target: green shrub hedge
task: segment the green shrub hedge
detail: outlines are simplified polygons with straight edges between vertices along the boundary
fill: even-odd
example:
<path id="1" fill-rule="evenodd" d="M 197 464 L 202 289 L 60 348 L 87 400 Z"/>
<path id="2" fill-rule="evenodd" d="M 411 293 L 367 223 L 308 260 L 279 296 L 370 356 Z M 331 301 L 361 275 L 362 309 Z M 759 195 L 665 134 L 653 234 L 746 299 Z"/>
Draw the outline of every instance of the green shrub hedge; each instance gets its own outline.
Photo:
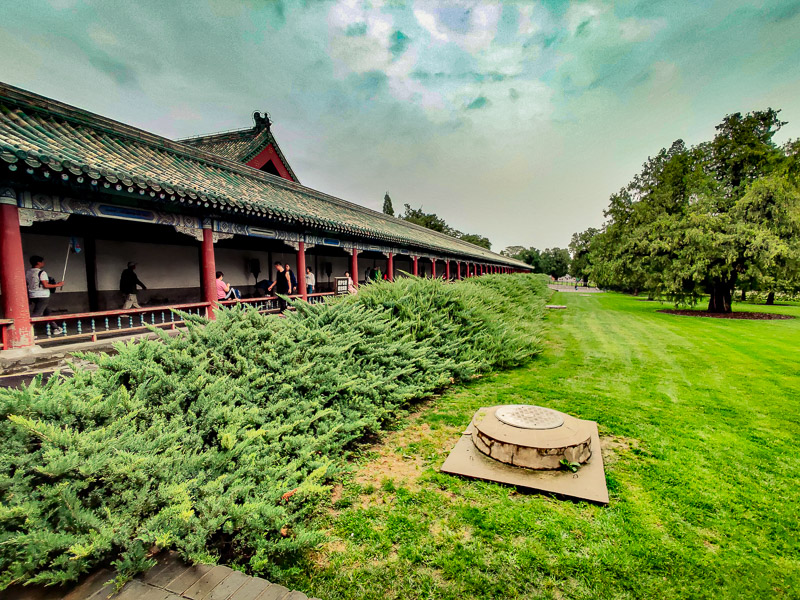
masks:
<path id="1" fill-rule="evenodd" d="M 253 573 L 271 575 L 297 552 L 319 543 L 322 534 L 309 528 L 309 519 L 339 468 L 348 445 L 381 428 L 404 404 L 491 368 L 518 365 L 537 353 L 546 285 L 541 276 L 486 276 L 453 284 L 414 278 L 366 286 L 357 294 L 318 305 L 296 304 L 297 311 L 280 318 L 241 308 L 218 311 L 216 321 L 189 319 L 187 330 L 178 336 L 118 344 L 116 354 L 84 354 L 98 369 L 78 371 L 70 378 L 38 379 L 22 390 L 0 389 L 0 590 L 14 583 L 56 584 L 71 581 L 100 564 L 110 564 L 129 575 L 149 566 L 152 547 L 178 549 L 189 561 L 237 563 Z"/>

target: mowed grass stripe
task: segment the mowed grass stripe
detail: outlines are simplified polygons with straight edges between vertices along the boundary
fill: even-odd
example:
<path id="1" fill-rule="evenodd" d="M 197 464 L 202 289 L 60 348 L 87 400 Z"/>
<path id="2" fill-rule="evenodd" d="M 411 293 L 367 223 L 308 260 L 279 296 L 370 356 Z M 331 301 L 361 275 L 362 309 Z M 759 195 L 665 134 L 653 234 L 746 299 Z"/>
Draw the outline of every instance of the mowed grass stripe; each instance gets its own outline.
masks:
<path id="1" fill-rule="evenodd" d="M 550 301 L 569 306 L 565 311 L 548 311 L 545 352 L 527 367 L 490 375 L 443 395 L 383 444 L 379 459 L 366 456 L 331 513 L 322 517 L 333 541 L 297 577 L 296 587 L 313 590 L 315 596 L 334 598 L 794 598 L 800 589 L 800 495 L 797 488 L 800 465 L 795 447 L 799 438 L 800 378 L 797 365 L 800 321 L 735 321 L 675 316 L 657 312 L 663 305 L 614 294 L 590 295 L 560 293 Z M 460 479 L 437 472 L 453 444 L 478 407 L 506 403 L 538 403 L 597 421 L 607 443 L 606 470 L 612 501 L 608 507 L 560 501 L 490 483 Z M 407 461 L 416 461 L 423 467 L 417 477 L 403 473 Z M 764 309 L 800 316 L 800 306 Z M 736 310 L 763 310 L 737 303 Z"/>

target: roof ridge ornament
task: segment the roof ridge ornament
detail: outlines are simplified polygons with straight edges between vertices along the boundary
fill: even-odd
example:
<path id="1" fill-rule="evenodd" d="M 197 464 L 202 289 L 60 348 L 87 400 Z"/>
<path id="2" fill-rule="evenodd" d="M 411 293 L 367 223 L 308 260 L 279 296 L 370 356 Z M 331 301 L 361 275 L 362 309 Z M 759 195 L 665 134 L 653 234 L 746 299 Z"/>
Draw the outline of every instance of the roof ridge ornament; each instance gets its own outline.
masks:
<path id="1" fill-rule="evenodd" d="M 269 130 L 271 126 L 272 122 L 267 111 L 262 112 L 256 110 L 253 114 L 253 118 L 255 123 L 255 127 L 256 131 L 261 131 L 265 129 Z"/>

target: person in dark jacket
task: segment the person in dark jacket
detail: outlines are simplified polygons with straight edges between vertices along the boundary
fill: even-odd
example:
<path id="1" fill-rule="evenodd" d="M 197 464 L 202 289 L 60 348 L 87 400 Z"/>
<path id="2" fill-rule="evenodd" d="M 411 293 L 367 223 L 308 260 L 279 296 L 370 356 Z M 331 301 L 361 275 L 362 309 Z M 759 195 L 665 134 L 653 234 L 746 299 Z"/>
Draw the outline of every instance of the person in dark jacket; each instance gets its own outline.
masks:
<path id="1" fill-rule="evenodd" d="M 272 284 L 268 289 L 268 293 L 273 291 L 277 295 L 287 295 L 290 293 L 291 283 L 291 279 L 289 273 L 285 270 L 283 265 L 280 261 L 276 261 L 274 266 L 276 270 L 276 277 Z M 287 303 L 283 298 L 279 297 L 278 302 L 279 308 L 282 312 L 286 309 Z"/>
<path id="2" fill-rule="evenodd" d="M 137 308 L 141 308 L 138 302 L 137 291 L 137 285 L 143 289 L 147 289 L 145 285 L 140 281 L 135 273 L 136 262 L 128 262 L 127 269 L 122 271 L 120 279 L 120 292 L 124 295 L 125 299 L 122 309 Z"/>

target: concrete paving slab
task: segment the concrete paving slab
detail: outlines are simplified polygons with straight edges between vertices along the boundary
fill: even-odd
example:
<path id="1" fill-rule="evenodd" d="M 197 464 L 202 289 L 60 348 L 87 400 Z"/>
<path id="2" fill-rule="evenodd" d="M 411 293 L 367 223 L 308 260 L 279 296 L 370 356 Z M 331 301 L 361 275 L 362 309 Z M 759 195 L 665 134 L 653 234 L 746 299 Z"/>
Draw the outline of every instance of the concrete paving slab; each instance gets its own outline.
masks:
<path id="1" fill-rule="evenodd" d="M 158 563 L 153 567 L 143 574 L 140 578 L 142 582 L 159 587 L 164 587 L 189 568 L 180 558 L 176 552 L 167 552 L 158 557 Z"/>
<path id="2" fill-rule="evenodd" d="M 230 575 L 223 580 L 207 595 L 201 600 L 229 600 L 232 595 L 247 582 L 251 578 L 238 571 L 232 571 Z"/>
<path id="3" fill-rule="evenodd" d="M 188 568 L 168 584 L 165 587 L 167 590 L 181 595 L 214 567 L 207 565 L 197 565 Z"/>
<path id="4" fill-rule="evenodd" d="M 134 580 L 127 583 L 122 589 L 118 595 L 114 596 L 114 600 L 178 600 L 179 596 L 171 593 L 166 590 L 145 584 L 137 580 Z"/>
<path id="5" fill-rule="evenodd" d="M 2 600 L 62 600 L 64 594 L 64 590 L 60 588 L 47 588 L 45 589 L 16 585 L 10 587 L 2 592 Z"/>
<path id="6" fill-rule="evenodd" d="M 183 592 L 183 596 L 192 600 L 203 600 L 213 589 L 234 571 L 227 566 L 215 566 L 185 591 Z"/>
<path id="7" fill-rule="evenodd" d="M 267 580 L 260 578 L 254 578 L 250 577 L 248 581 L 234 593 L 230 600 L 254 600 L 272 584 Z"/>
<path id="8" fill-rule="evenodd" d="M 108 569 L 103 569 L 94 573 L 87 578 L 63 597 L 63 600 L 83 600 L 92 596 L 103 589 L 107 588 L 109 593 L 113 590 L 114 585 L 109 583 L 115 577 L 115 573 Z"/>
<path id="9" fill-rule="evenodd" d="M 486 456 L 475 447 L 471 438 L 471 428 L 463 434 L 441 468 L 441 472 L 489 481 L 493 481 L 554 494 L 565 497 L 605 504 L 609 502 L 597 424 L 591 421 L 586 421 L 592 425 L 591 458 L 575 473 L 564 471 L 540 471 L 511 466 L 492 459 Z"/>
<path id="10" fill-rule="evenodd" d="M 289 591 L 286 587 L 276 584 L 272 584 L 257 597 L 256 600 L 283 600 L 283 599 Z"/>

